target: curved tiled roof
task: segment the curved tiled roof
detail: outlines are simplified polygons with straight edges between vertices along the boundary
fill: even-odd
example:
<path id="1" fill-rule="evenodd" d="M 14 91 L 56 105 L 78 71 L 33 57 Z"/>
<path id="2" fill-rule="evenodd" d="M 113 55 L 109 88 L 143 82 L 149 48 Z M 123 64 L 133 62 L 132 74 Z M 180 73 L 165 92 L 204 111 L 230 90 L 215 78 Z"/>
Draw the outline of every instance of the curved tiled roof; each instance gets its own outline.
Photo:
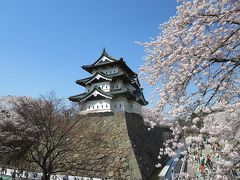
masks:
<path id="1" fill-rule="evenodd" d="M 127 76 L 126 74 L 122 73 L 109 74 L 105 74 L 101 72 L 99 72 L 94 75 L 94 76 L 78 80 L 75 82 L 78 84 L 85 87 L 87 83 L 88 82 L 92 79 L 96 77 L 98 74 L 102 76 L 107 79 L 108 77 L 109 81 L 110 81 L 114 79 L 121 78 L 119 79 L 124 79 L 130 82 L 130 83 L 134 80 L 132 80 L 133 78 Z"/>
<path id="2" fill-rule="evenodd" d="M 84 93 L 69 97 L 69 101 L 70 100 L 74 102 L 79 102 L 86 99 L 90 98 L 93 94 L 93 93 L 96 89 L 100 94 L 101 97 L 101 94 L 110 98 L 113 98 L 123 94 L 125 94 L 125 98 L 126 96 L 129 100 L 130 99 L 134 100 L 143 105 L 147 105 L 148 103 L 145 99 L 142 92 L 140 91 L 136 91 L 132 93 L 128 90 L 130 89 L 117 89 L 107 92 L 102 91 L 101 89 L 96 87 L 92 91 L 88 93 Z"/>
<path id="3" fill-rule="evenodd" d="M 70 100 L 74 102 L 79 102 L 83 100 L 85 100 L 92 96 L 95 91 L 99 92 L 99 94 L 105 97 L 112 98 L 111 94 L 109 94 L 101 90 L 100 88 L 96 87 L 92 90 L 92 91 L 88 93 L 84 93 L 69 97 L 69 101 Z"/>

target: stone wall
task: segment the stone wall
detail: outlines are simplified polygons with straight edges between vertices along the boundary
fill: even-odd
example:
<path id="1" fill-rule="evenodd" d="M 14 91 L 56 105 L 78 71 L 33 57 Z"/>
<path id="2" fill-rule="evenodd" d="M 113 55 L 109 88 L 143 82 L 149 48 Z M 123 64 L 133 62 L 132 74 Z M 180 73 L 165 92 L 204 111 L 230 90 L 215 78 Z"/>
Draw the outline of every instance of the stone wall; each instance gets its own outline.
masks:
<path id="1" fill-rule="evenodd" d="M 148 131 L 148 127 L 145 126 L 143 120 L 142 116 L 141 116 L 137 114 L 128 114 L 127 112 L 126 116 L 126 120 L 129 137 L 131 141 L 132 146 L 142 175 L 142 179 L 148 179 L 153 173 L 156 169 L 156 164 L 159 163 L 163 163 L 168 158 L 167 156 L 161 157 L 161 160 L 158 159 L 160 148 L 163 147 L 164 140 L 168 139 L 171 135 L 171 130 L 170 132 L 169 128 L 163 127 L 156 127 Z"/>
<path id="2" fill-rule="evenodd" d="M 158 161 L 157 156 L 158 156 L 159 148 L 162 147 L 163 139 L 170 137 L 170 131 L 166 128 L 158 128 L 148 131 L 146 126 L 144 125 L 142 116 L 137 114 L 120 112 L 113 113 L 103 113 L 80 115 L 79 134 L 79 152 L 74 156 L 79 159 L 77 166 L 73 173 L 82 176 L 116 179 L 147 179 L 156 169 L 155 165 Z"/>

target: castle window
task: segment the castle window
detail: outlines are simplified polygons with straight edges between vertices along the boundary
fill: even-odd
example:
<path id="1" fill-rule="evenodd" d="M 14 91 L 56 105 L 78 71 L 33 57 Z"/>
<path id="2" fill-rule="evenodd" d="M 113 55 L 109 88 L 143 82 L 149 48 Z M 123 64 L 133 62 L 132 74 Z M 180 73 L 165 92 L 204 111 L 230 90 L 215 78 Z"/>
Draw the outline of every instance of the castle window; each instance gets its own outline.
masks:
<path id="1" fill-rule="evenodd" d="M 106 88 L 107 90 L 107 85 Z"/>
<path id="2" fill-rule="evenodd" d="M 131 109 L 133 107 L 131 104 Z"/>
<path id="3" fill-rule="evenodd" d="M 102 90 L 104 87 L 105 86 L 102 86 Z"/>
<path id="4" fill-rule="evenodd" d="M 115 74 L 115 69 L 114 72 Z"/>
<path id="5" fill-rule="evenodd" d="M 106 104 L 106 109 L 108 107 Z"/>
<path id="6" fill-rule="evenodd" d="M 121 109 L 121 105 L 120 103 L 120 107 Z"/>
<path id="7" fill-rule="evenodd" d="M 110 75 L 112 73 L 110 70 Z"/>
<path id="8" fill-rule="evenodd" d="M 118 85 L 116 87 L 118 90 Z"/>
<path id="9" fill-rule="evenodd" d="M 99 108 L 97 104 L 97 110 Z"/>
<path id="10" fill-rule="evenodd" d="M 108 74 L 107 71 L 106 74 Z"/>

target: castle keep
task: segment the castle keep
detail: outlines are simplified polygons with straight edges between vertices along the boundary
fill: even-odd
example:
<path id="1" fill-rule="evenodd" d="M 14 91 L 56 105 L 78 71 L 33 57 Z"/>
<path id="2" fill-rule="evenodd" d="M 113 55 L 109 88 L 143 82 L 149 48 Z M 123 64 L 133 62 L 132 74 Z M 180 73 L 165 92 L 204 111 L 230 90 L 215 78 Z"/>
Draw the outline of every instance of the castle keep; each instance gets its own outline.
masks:
<path id="1" fill-rule="evenodd" d="M 86 88 L 86 91 L 83 93 L 78 95 L 72 96 L 69 99 L 74 102 L 79 102 L 81 109 L 81 113 L 109 112 L 127 112 L 141 114 L 142 110 L 142 106 L 149 104 L 145 99 L 136 73 L 135 73 L 130 69 L 122 58 L 116 59 L 108 55 L 104 48 L 101 56 L 99 57 L 97 61 L 90 65 L 82 66 L 83 69 L 92 74 L 92 76 L 87 78 L 75 81 L 76 83 Z"/>
<path id="2" fill-rule="evenodd" d="M 149 179 L 156 170 L 156 164 L 165 161 L 167 157 L 158 159 L 159 152 L 159 148 L 163 146 L 164 140 L 169 138 L 171 133 L 167 127 L 157 127 L 150 131 L 144 123 L 142 115 L 142 107 L 148 104 L 144 97 L 137 75 L 130 69 L 122 58 L 116 59 L 108 55 L 104 49 L 98 60 L 91 65 L 82 66 L 83 69 L 92 74 L 92 76 L 87 78 L 75 81 L 76 83 L 86 88 L 86 92 L 81 94 L 69 97 L 69 101 L 77 102 L 80 106 L 79 122 L 78 152 L 72 157 L 79 160 L 73 173 L 80 176 L 102 178 L 115 179 L 144 180 Z"/>

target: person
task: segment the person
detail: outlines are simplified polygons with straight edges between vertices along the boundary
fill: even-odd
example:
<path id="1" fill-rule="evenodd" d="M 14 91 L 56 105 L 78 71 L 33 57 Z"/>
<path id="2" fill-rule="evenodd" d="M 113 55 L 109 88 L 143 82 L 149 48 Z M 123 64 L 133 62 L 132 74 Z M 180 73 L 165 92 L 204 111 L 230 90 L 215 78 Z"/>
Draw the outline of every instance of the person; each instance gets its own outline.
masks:
<path id="1" fill-rule="evenodd" d="M 196 154 L 195 157 L 195 162 L 200 163 L 200 159 L 198 154 Z"/>
<path id="2" fill-rule="evenodd" d="M 22 178 L 23 174 L 23 168 L 20 168 L 19 171 L 19 177 Z"/>
<path id="3" fill-rule="evenodd" d="M 2 175 L 6 174 L 7 170 L 4 166 L 1 168 L 1 175 Z"/>
<path id="4" fill-rule="evenodd" d="M 214 158 L 216 161 L 220 159 L 220 157 L 218 153 L 216 153 Z"/>
<path id="5" fill-rule="evenodd" d="M 202 175 L 203 177 L 205 173 L 205 171 L 204 164 L 201 163 L 199 168 L 200 172 Z"/>
<path id="6" fill-rule="evenodd" d="M 24 174 L 24 176 L 28 179 L 29 174 L 28 171 L 25 171 Z"/>
<path id="7" fill-rule="evenodd" d="M 63 180 L 69 180 L 69 179 L 67 172 L 63 178 Z"/>
<path id="8" fill-rule="evenodd" d="M 204 147 L 203 141 L 200 145 L 199 149 L 200 153 L 200 156 L 202 156 Z"/>
<path id="9" fill-rule="evenodd" d="M 202 154 L 200 161 L 200 167 L 199 167 L 201 175 L 204 177 L 205 177 L 205 165 L 204 167 L 205 163 L 205 158 Z"/>
<path id="10" fill-rule="evenodd" d="M 11 175 L 12 173 L 12 180 L 15 180 L 16 178 L 16 170 L 15 170 L 13 171 L 12 171 Z"/>
<path id="11" fill-rule="evenodd" d="M 37 173 L 35 171 L 33 174 L 34 179 L 38 178 L 37 177 Z"/>
<path id="12" fill-rule="evenodd" d="M 75 180 L 79 180 L 79 178 L 75 176 L 74 179 Z"/>
<path id="13" fill-rule="evenodd" d="M 205 164 L 205 160 L 204 156 L 201 156 L 200 163 L 200 164 L 204 165 Z"/>
<path id="14" fill-rule="evenodd" d="M 16 172 L 17 177 L 19 178 L 20 172 L 19 174 L 19 169 L 17 169 Z"/>
<path id="15" fill-rule="evenodd" d="M 56 180 L 57 178 L 56 174 L 54 173 L 52 177 L 53 180 Z"/>
<path id="16" fill-rule="evenodd" d="M 174 180 L 175 180 L 174 168 L 172 168 L 171 173 L 172 171 L 171 175 L 171 179 Z"/>
<path id="17" fill-rule="evenodd" d="M 213 162 L 212 164 L 211 158 L 209 154 L 207 154 L 206 166 L 207 165 L 211 170 L 212 168 Z"/>

